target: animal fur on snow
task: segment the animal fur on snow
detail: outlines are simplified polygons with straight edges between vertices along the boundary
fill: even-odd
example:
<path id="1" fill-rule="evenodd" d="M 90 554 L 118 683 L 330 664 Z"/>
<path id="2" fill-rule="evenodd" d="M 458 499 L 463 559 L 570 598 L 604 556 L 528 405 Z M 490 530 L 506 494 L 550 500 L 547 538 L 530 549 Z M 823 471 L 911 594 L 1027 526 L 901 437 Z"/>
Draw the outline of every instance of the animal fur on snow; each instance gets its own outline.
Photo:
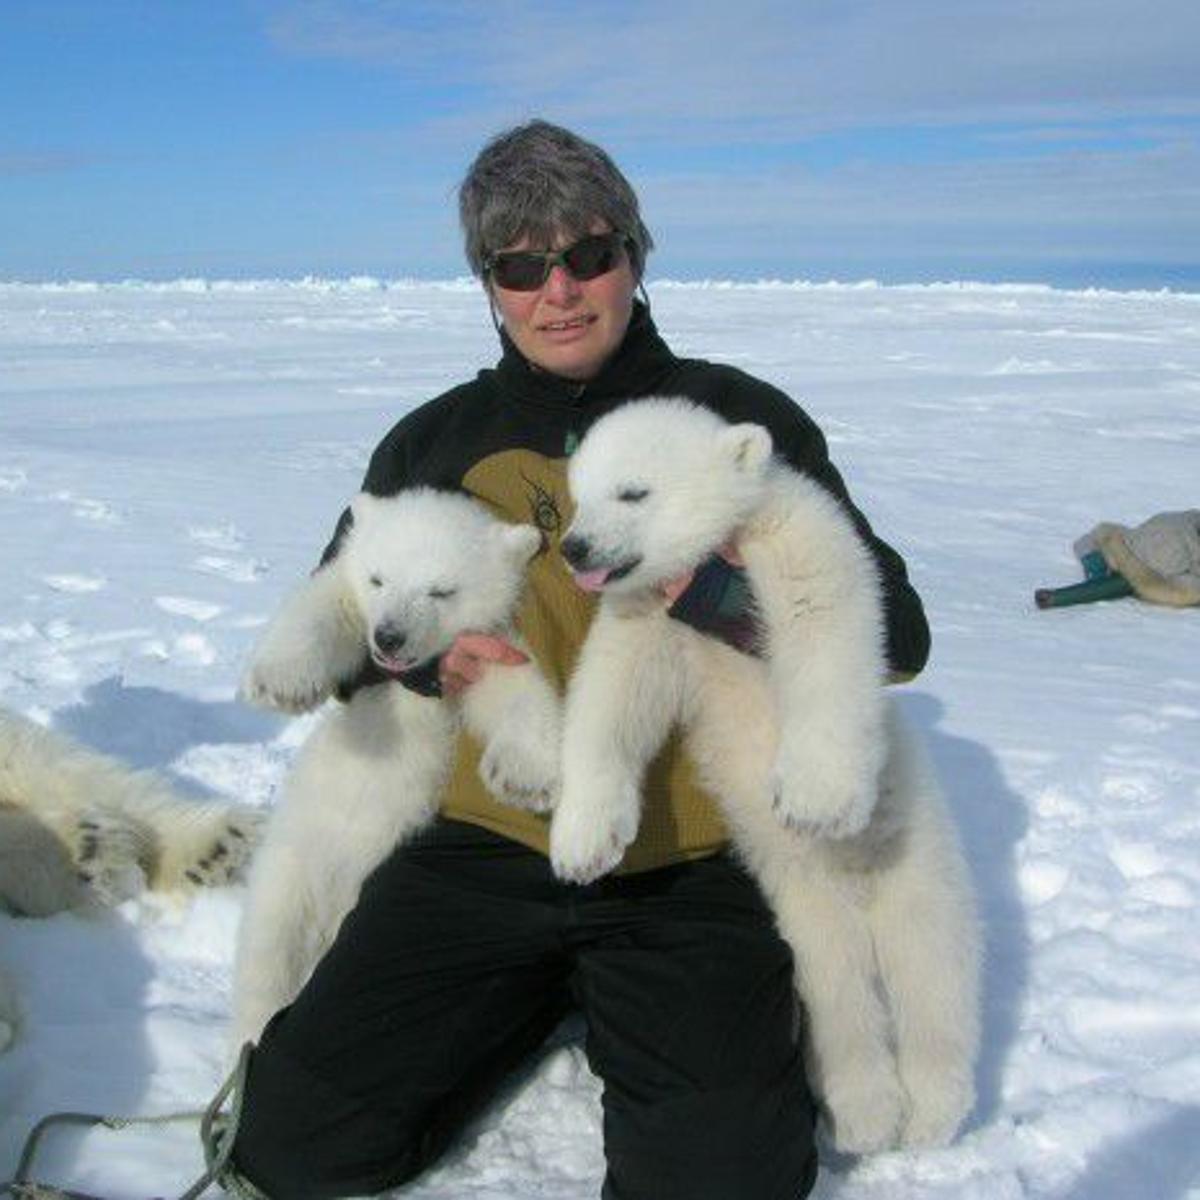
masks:
<path id="1" fill-rule="evenodd" d="M 1115 523 L 1102 523 L 1076 543 L 1075 550 L 1080 557 L 1097 548 L 1111 569 L 1123 575 L 1142 600 L 1181 608 L 1200 604 L 1200 509 L 1157 513 L 1140 525 L 1131 528 Z"/>

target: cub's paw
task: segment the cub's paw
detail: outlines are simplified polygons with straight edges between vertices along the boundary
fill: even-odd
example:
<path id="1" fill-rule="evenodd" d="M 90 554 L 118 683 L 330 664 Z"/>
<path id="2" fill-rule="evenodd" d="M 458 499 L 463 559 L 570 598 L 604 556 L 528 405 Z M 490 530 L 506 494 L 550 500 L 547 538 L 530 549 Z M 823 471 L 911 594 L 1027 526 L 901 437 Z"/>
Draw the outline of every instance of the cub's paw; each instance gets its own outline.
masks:
<path id="1" fill-rule="evenodd" d="M 261 655 L 252 662 L 241 683 L 239 694 L 242 699 L 256 706 L 292 714 L 301 714 L 315 709 L 331 695 L 338 681 L 322 668 L 323 664 L 308 657 L 267 654 Z"/>
<path id="2" fill-rule="evenodd" d="M 904 1112 L 903 1092 L 893 1072 L 837 1073 L 826 1080 L 823 1096 L 824 1117 L 831 1138 L 836 1148 L 844 1153 L 861 1154 L 876 1153 L 898 1145 Z"/>
<path id="3" fill-rule="evenodd" d="M 502 729 L 487 745 L 479 764 L 480 775 L 487 788 L 502 802 L 538 813 L 550 812 L 554 807 L 560 783 L 559 772 L 559 745 Z"/>
<path id="4" fill-rule="evenodd" d="M 164 859 L 163 888 L 185 890 L 190 887 L 219 887 L 242 881 L 261 838 L 266 816 L 257 810 L 239 808 L 216 815 L 198 831 L 188 852 L 168 856 Z"/>
<path id="5" fill-rule="evenodd" d="M 862 832 L 870 821 L 878 795 L 878 780 L 857 761 L 846 766 L 830 761 L 828 750 L 807 742 L 785 740 L 780 748 L 773 771 L 773 808 L 780 822 L 794 831 L 810 836 L 835 839 L 848 838 Z"/>
<path id="6" fill-rule="evenodd" d="M 622 789 L 626 792 L 614 802 L 611 798 L 593 800 L 578 796 L 560 800 L 551 825 L 550 840 L 550 857 L 555 876 L 569 882 L 585 885 L 608 873 L 619 864 L 627 847 L 636 836 L 639 816 L 636 789 Z"/>
<path id="7" fill-rule="evenodd" d="M 975 1089 L 969 1072 L 947 1066 L 945 1070 L 924 1072 L 919 1083 L 908 1080 L 909 1094 L 909 1109 L 901 1129 L 901 1144 L 915 1148 L 944 1146 L 951 1142 L 975 1104 Z"/>
<path id="8" fill-rule="evenodd" d="M 105 905 L 115 905 L 138 894 L 146 884 L 143 866 L 147 840 L 145 833 L 127 820 L 114 814 L 92 811 L 81 816 L 71 830 L 68 839 L 68 848 L 77 878 L 85 887 L 91 898 Z"/>

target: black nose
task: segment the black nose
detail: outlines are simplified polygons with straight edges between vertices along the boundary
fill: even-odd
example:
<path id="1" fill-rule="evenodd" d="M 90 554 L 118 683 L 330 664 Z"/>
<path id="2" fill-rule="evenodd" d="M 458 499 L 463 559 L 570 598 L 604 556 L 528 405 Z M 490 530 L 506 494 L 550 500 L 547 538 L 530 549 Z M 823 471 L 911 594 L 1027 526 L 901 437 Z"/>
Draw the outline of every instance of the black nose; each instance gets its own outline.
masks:
<path id="1" fill-rule="evenodd" d="M 572 534 L 563 539 L 560 545 L 560 551 L 563 557 L 569 565 L 575 568 L 580 568 L 586 563 L 591 553 L 590 543 L 586 538 Z"/>
<path id="2" fill-rule="evenodd" d="M 406 642 L 406 634 L 403 629 L 393 624 L 386 623 L 376 627 L 372 638 L 376 646 L 384 655 L 395 656 L 398 651 L 402 649 Z"/>

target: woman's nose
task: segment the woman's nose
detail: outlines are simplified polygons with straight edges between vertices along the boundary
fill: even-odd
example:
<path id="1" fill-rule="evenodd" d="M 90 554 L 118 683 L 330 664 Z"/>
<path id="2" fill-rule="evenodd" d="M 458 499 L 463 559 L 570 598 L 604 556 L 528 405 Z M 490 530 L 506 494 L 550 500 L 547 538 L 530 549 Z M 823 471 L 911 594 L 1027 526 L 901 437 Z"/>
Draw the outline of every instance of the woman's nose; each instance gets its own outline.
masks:
<path id="1" fill-rule="evenodd" d="M 578 295 L 580 288 L 579 281 L 575 279 L 565 267 L 560 264 L 556 264 L 551 267 L 548 276 L 543 286 L 544 295 L 554 300 L 562 301 L 572 299 Z"/>

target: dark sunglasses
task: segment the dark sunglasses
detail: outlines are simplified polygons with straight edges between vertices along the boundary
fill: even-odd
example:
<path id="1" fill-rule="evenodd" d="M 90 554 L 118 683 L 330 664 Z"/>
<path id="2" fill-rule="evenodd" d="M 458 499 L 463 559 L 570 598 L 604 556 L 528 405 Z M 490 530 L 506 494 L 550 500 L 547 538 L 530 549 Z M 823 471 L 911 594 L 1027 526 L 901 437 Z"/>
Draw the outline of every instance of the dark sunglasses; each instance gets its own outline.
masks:
<path id="1" fill-rule="evenodd" d="M 587 236 L 558 251 L 503 251 L 490 255 L 484 262 L 484 273 L 503 289 L 515 291 L 534 291 L 543 286 L 554 266 L 561 266 L 577 281 L 588 281 L 612 271 L 619 265 L 628 241 L 625 235 L 617 231 Z"/>

